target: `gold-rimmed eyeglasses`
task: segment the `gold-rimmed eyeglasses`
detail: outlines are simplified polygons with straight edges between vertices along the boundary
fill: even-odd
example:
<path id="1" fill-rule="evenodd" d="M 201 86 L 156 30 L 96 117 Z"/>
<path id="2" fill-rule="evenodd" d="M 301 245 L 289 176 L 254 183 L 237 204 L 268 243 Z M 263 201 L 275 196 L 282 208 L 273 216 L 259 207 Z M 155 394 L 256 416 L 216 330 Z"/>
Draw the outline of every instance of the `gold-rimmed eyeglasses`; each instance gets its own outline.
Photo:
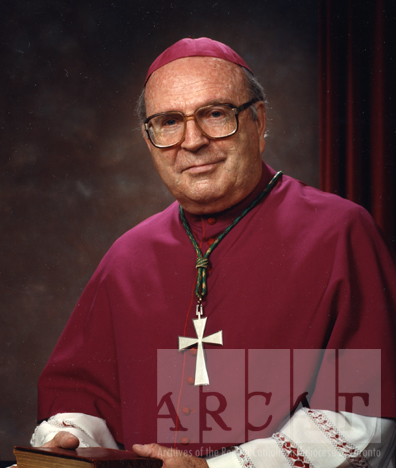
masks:
<path id="1" fill-rule="evenodd" d="M 255 98 L 237 107 L 229 103 L 208 105 L 199 108 L 192 114 L 187 116 L 181 112 L 175 111 L 161 113 L 150 116 L 144 121 L 144 127 L 147 137 L 156 148 L 169 148 L 178 145 L 184 140 L 186 131 L 186 124 L 188 120 L 194 120 L 201 132 L 207 137 L 211 139 L 219 139 L 228 137 L 236 133 L 239 125 L 238 118 L 238 114 L 259 100 Z"/>

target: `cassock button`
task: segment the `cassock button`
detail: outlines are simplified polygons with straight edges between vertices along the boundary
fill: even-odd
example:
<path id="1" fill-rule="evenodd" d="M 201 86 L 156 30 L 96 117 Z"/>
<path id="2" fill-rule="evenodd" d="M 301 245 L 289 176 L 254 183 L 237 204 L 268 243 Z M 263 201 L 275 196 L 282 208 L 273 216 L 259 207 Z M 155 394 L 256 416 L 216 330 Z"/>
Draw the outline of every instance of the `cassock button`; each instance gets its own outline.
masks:
<path id="1" fill-rule="evenodd" d="M 217 218 L 211 217 L 207 219 L 208 224 L 213 225 L 215 224 L 217 220 L 215 219 Z"/>
<path id="2" fill-rule="evenodd" d="M 209 238 L 207 242 L 208 246 L 210 247 L 215 241 L 215 239 L 213 238 Z"/>
<path id="3" fill-rule="evenodd" d="M 184 415 L 190 415 L 191 413 L 191 409 L 187 407 L 183 407 L 182 411 Z"/>
<path id="4" fill-rule="evenodd" d="M 190 385 L 194 385 L 195 380 L 194 377 L 190 376 L 188 378 L 187 376 L 187 380 L 186 378 L 188 384 Z"/>
<path id="5" fill-rule="evenodd" d="M 182 445 L 183 444 L 184 445 L 188 445 L 190 443 L 190 439 L 187 437 L 182 437 L 180 441 Z"/>
<path id="6" fill-rule="evenodd" d="M 190 349 L 190 353 L 192 356 L 196 356 L 197 354 L 197 350 L 196 348 L 192 348 Z"/>

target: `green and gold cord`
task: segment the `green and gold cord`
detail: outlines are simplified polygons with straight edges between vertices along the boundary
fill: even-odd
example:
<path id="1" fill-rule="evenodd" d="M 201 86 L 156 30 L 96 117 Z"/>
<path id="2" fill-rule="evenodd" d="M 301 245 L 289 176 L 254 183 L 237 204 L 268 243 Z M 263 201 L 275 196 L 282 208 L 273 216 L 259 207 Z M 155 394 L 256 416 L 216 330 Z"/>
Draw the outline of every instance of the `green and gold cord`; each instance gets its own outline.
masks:
<path id="1" fill-rule="evenodd" d="M 192 233 L 184 214 L 183 208 L 179 205 L 179 210 L 182 223 L 193 245 L 197 255 L 196 264 L 197 272 L 198 270 L 195 292 L 195 294 L 200 304 L 203 298 L 207 295 L 207 273 L 206 271 L 209 264 L 209 256 L 225 236 L 230 232 L 232 228 L 236 226 L 240 220 L 256 206 L 262 199 L 266 195 L 270 192 L 280 179 L 283 174 L 280 170 L 278 171 L 265 188 L 251 204 L 251 205 L 244 210 L 239 217 L 238 216 L 213 243 L 203 256 L 202 253 Z"/>

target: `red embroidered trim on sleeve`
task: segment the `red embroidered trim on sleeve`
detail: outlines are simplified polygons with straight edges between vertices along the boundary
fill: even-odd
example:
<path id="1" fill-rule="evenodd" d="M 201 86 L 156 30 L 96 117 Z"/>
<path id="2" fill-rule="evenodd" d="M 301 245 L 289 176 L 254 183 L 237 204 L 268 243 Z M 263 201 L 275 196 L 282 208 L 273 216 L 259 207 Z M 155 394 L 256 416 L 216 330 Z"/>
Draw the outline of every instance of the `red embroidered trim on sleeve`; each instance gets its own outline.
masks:
<path id="1" fill-rule="evenodd" d="M 237 457 L 239 462 L 243 468 L 255 468 L 255 465 L 251 461 L 248 456 L 240 447 L 236 447 L 236 451 Z"/>
<path id="2" fill-rule="evenodd" d="M 336 429 L 328 419 L 321 411 L 305 408 L 303 409 L 315 424 L 326 436 L 337 450 L 340 453 L 349 460 L 353 467 L 358 468 L 371 468 L 371 467 L 368 461 L 359 450 L 346 440 Z"/>
<path id="3" fill-rule="evenodd" d="M 309 468 L 313 467 L 313 466 L 302 451 L 298 447 L 294 442 L 281 432 L 277 433 L 273 434 L 272 438 L 273 437 L 281 449 L 283 453 L 286 457 L 289 463 L 292 468 Z"/>

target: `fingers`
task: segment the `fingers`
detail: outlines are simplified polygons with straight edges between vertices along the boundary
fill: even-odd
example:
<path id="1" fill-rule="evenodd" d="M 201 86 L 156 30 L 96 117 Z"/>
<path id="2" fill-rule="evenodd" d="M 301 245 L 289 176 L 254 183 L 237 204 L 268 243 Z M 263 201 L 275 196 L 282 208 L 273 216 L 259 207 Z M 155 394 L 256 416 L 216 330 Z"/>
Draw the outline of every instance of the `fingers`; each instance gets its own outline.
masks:
<path id="1" fill-rule="evenodd" d="M 136 444 L 132 446 L 133 450 L 139 455 L 144 457 L 157 458 L 163 460 L 163 461 L 170 456 L 171 449 L 164 447 L 154 443 L 150 444 L 142 445 Z M 175 452 L 175 450 L 172 451 Z"/>
<path id="2" fill-rule="evenodd" d="M 73 450 L 79 446 L 79 439 L 72 434 L 66 431 L 59 431 L 52 440 L 43 445 L 43 447 L 55 447 Z"/>

